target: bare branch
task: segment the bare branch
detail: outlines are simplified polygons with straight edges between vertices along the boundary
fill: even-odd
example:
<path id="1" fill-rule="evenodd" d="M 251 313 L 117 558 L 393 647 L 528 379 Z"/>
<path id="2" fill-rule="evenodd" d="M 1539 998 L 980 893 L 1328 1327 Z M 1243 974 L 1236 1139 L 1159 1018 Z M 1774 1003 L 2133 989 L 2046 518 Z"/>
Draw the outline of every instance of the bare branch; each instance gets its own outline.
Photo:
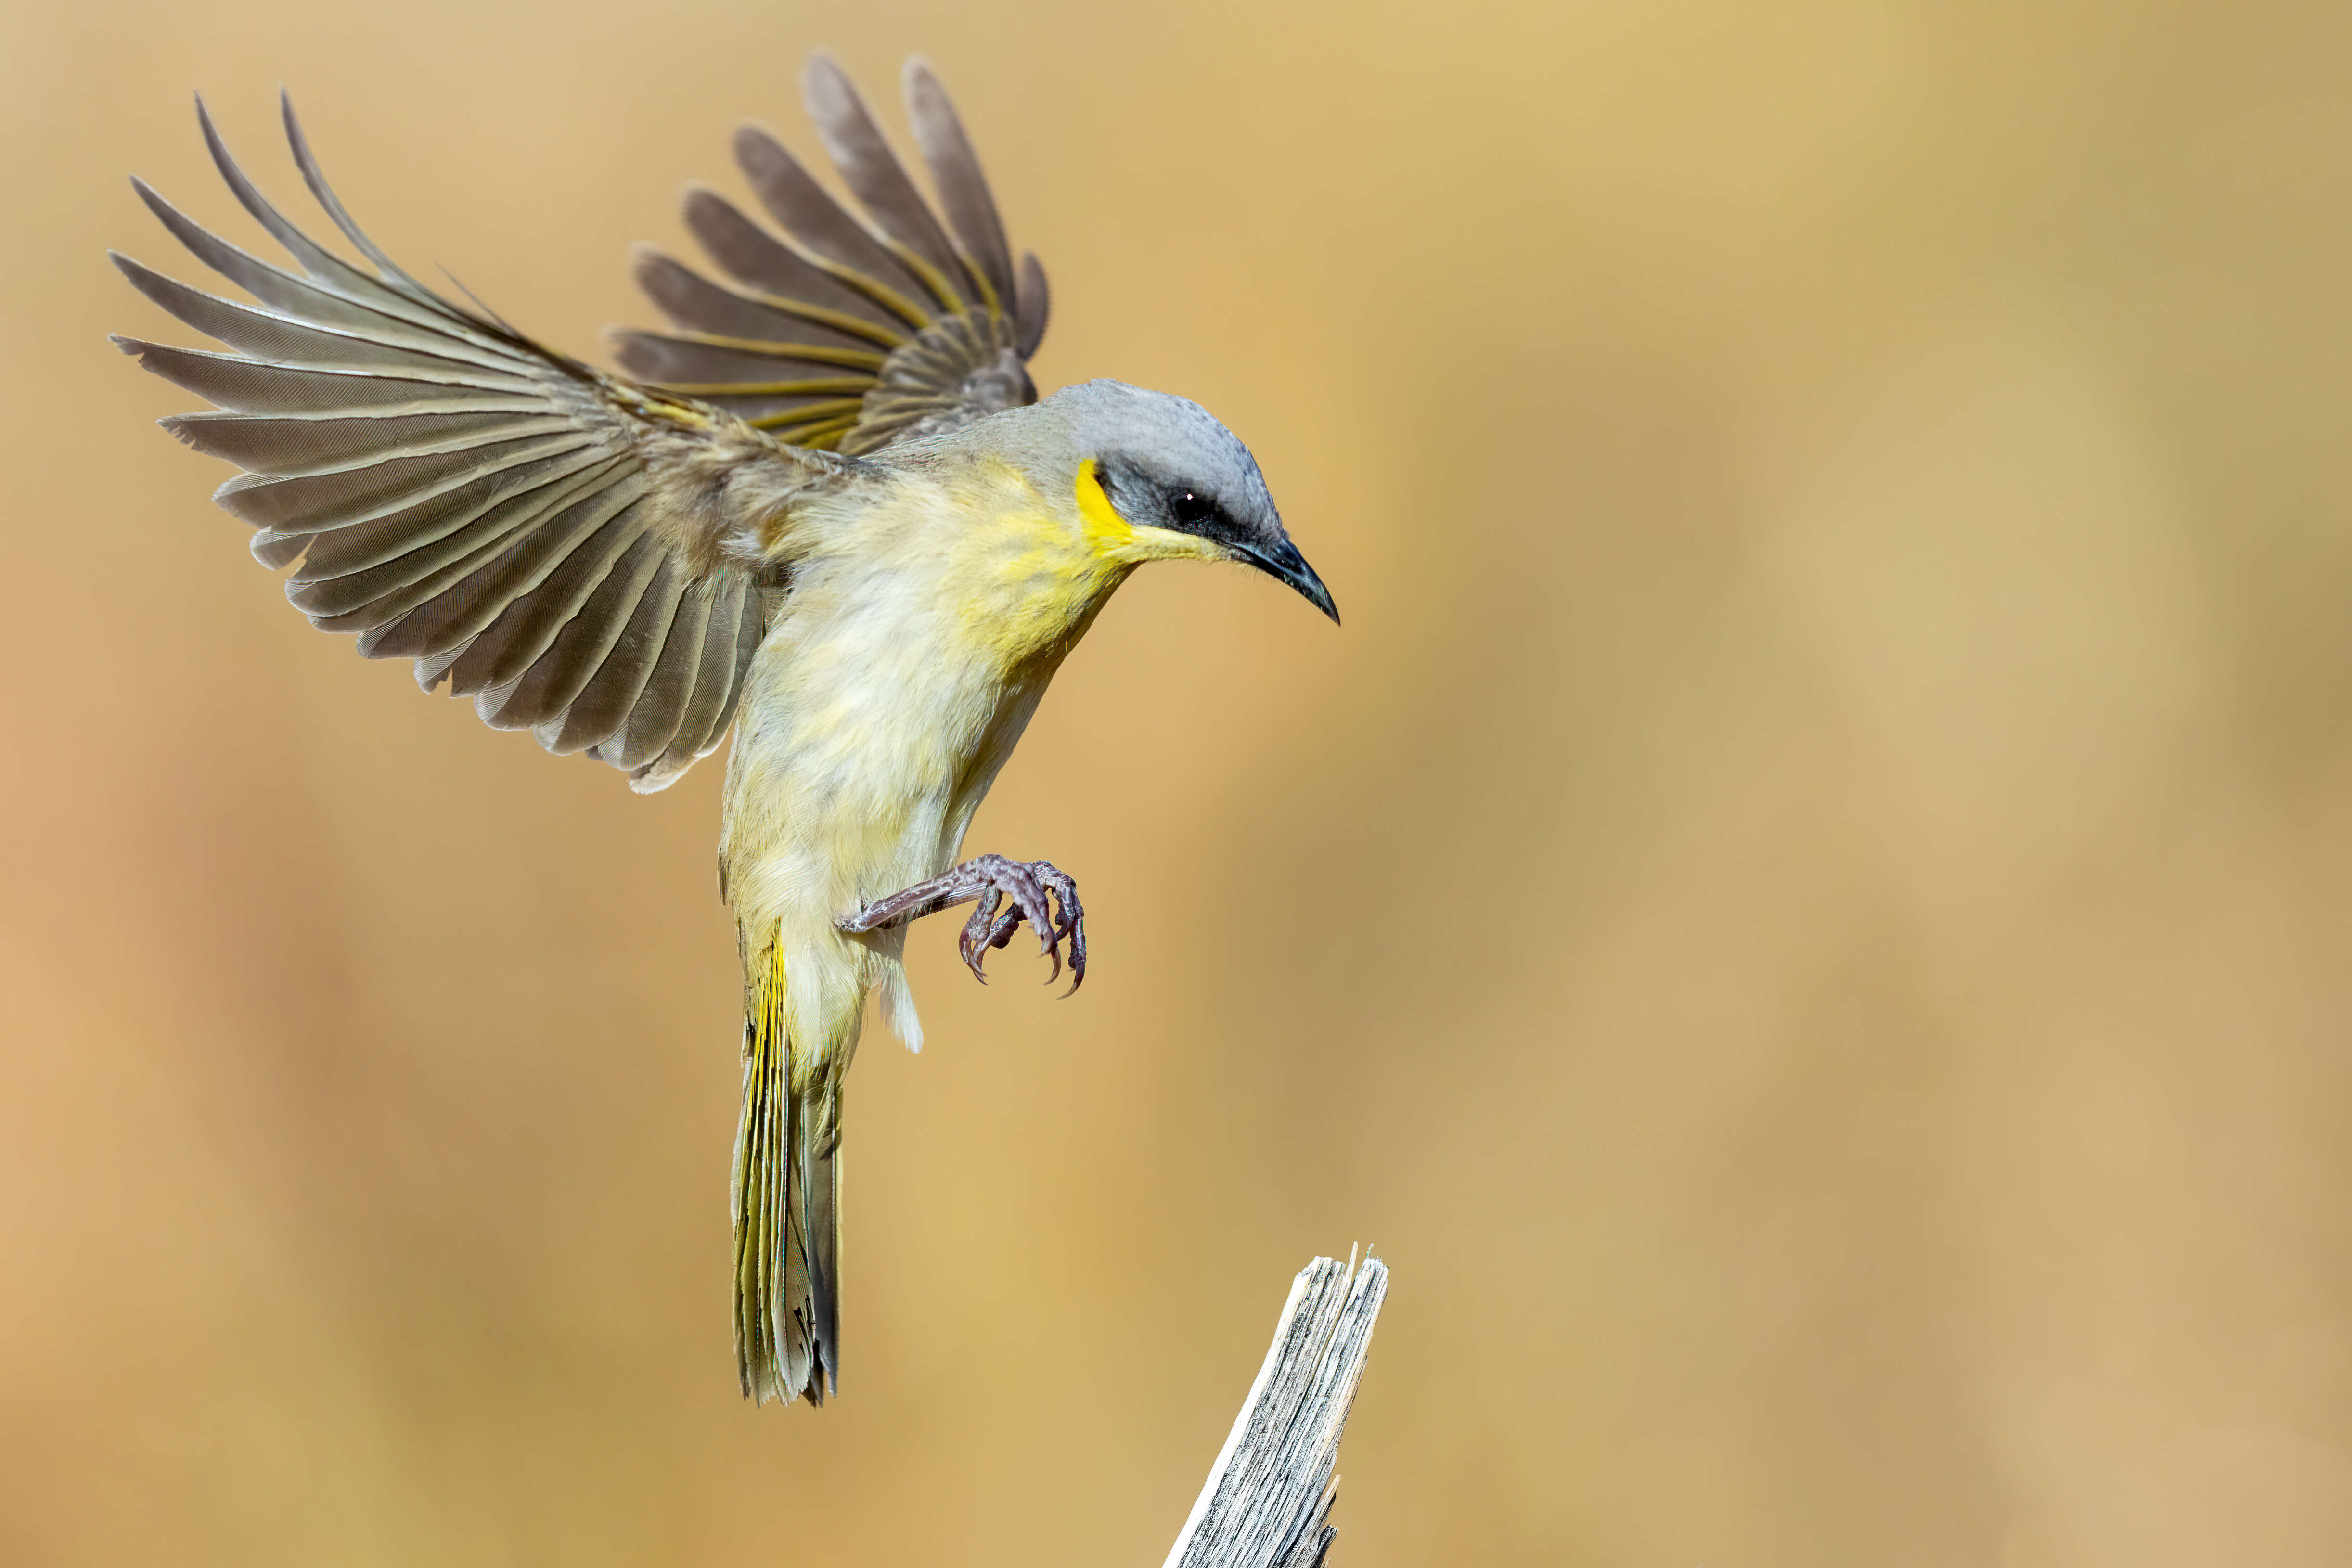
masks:
<path id="1" fill-rule="evenodd" d="M 1346 1263 L 1319 1258 L 1297 1276 L 1262 1367 L 1167 1563 L 1166 1568 L 1318 1568 L 1337 1531 L 1327 1521 L 1336 1495 L 1336 1456 L 1386 1288 L 1388 1269 L 1378 1258 L 1367 1258 L 1359 1268 L 1353 1255 Z"/>

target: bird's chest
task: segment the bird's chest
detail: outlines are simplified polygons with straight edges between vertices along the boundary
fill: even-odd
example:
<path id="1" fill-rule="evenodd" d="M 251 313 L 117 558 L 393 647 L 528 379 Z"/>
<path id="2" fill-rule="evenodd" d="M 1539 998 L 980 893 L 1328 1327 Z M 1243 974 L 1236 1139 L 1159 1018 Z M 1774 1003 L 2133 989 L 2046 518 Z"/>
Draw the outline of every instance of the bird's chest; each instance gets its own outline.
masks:
<path id="1" fill-rule="evenodd" d="M 951 844 L 1011 752 L 1048 681 L 1127 568 L 1103 559 L 1076 530 L 1015 511 L 975 519 L 966 512 L 954 529 L 910 529 L 801 580 L 751 672 L 733 774 L 735 809 L 772 823 L 771 842 L 817 847 L 837 866 L 927 863 Z"/>
<path id="2" fill-rule="evenodd" d="M 992 753 L 1008 749 L 1047 682 L 1127 569 L 1103 559 L 1078 531 L 1041 516 L 1015 512 L 961 521 L 957 529 L 917 540 L 885 570 L 870 574 L 832 638 L 843 656 L 833 662 L 833 689 L 845 707 L 863 713 L 870 738 L 927 755 L 957 782 Z"/>
<path id="3" fill-rule="evenodd" d="M 1048 674 L 1078 638 L 1104 600 L 1130 568 L 1104 553 L 1100 542 L 1081 526 L 1026 511 L 1010 511 L 964 528 L 939 558 L 938 603 L 953 607 L 941 633 L 950 659 L 987 669 L 999 684 L 1018 685 L 1045 665 Z"/>

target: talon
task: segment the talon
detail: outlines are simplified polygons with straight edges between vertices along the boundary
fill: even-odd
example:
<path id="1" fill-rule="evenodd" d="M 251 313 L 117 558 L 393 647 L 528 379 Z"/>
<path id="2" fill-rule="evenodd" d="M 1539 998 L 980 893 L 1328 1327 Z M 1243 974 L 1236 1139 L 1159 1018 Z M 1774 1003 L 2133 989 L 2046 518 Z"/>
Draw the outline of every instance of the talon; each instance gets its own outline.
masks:
<path id="1" fill-rule="evenodd" d="M 959 937 L 959 952 L 980 983 L 988 983 L 982 965 L 989 947 L 1003 945 L 996 934 L 997 910 L 1003 897 L 999 890 L 991 888 L 982 898 Z"/>
<path id="2" fill-rule="evenodd" d="M 971 900 L 977 905 L 958 936 L 958 954 L 982 984 L 987 983 L 983 962 L 989 950 L 1005 948 L 1024 920 L 1037 930 L 1040 952 L 1052 965 L 1045 984 L 1051 984 L 1066 966 L 1073 978 L 1068 995 L 1083 983 L 1087 955 L 1083 911 L 1073 879 L 1048 861 L 1024 863 L 985 854 L 946 873 L 869 904 L 836 923 L 842 931 L 854 935 L 891 929 Z"/>
<path id="3" fill-rule="evenodd" d="M 1054 969 L 1045 984 L 1050 984 L 1058 977 L 1064 965 L 1061 945 L 1068 941 L 1071 931 L 1071 920 L 1066 894 L 1059 889 L 1055 889 L 1056 914 L 1054 934 L 1055 947 Z M 1071 956 L 1075 963 L 1075 948 Z"/>
<path id="4" fill-rule="evenodd" d="M 1087 952 L 1084 931 L 1084 913 L 1073 879 L 1048 862 L 1038 862 L 1032 868 L 1040 882 L 1052 890 L 1060 911 L 1055 938 L 1068 942 L 1068 963 L 1073 978 L 1071 988 L 1065 995 L 1072 994 L 1083 982 Z"/>

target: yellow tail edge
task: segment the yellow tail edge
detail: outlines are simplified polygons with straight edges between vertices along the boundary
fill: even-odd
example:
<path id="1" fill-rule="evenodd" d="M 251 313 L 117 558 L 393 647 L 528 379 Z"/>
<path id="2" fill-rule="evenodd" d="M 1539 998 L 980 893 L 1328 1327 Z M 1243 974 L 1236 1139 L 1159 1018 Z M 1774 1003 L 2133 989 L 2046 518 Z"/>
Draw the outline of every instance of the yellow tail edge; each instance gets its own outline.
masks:
<path id="1" fill-rule="evenodd" d="M 838 1366 L 835 1276 L 837 1249 L 838 1092 L 815 1084 L 796 1086 L 782 946 L 772 937 L 764 948 L 754 948 L 747 931 L 744 942 L 747 976 L 742 1100 L 731 1186 L 735 1250 L 734 1329 L 740 1389 L 759 1404 L 805 1396 L 814 1405 L 837 1389 Z"/>

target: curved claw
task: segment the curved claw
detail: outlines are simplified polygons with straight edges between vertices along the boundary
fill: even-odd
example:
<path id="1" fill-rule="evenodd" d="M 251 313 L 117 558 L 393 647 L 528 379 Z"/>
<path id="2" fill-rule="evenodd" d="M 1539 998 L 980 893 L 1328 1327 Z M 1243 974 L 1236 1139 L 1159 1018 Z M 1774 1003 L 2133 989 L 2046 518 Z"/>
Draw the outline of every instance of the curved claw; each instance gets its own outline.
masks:
<path id="1" fill-rule="evenodd" d="M 983 894 L 959 937 L 959 954 L 982 984 L 987 984 L 983 963 L 988 948 L 1003 945 L 998 931 L 998 908 L 1003 898 L 1002 890 L 992 888 Z M 1011 923 L 1018 921 L 1017 912 L 1006 911 L 1004 935 L 1009 936 Z"/>
<path id="2" fill-rule="evenodd" d="M 1068 964 L 1073 977 L 1071 987 L 1063 995 L 1069 996 L 1083 984 L 1087 957 L 1083 907 L 1078 899 L 1074 879 L 1049 862 L 1039 861 L 1031 868 L 1039 881 L 1051 890 L 1061 910 L 1055 934 L 1056 942 L 1068 942 Z"/>
<path id="3" fill-rule="evenodd" d="M 1024 920 L 1037 930 L 1041 953 L 1050 960 L 1049 985 L 1067 967 L 1072 974 L 1071 994 L 1083 982 L 1087 958 L 1083 910 L 1072 879 L 1047 861 L 1023 864 L 997 855 L 985 855 L 868 906 L 837 923 L 844 931 L 857 935 L 898 925 L 971 899 L 978 904 L 959 936 L 958 954 L 979 980 L 985 984 L 984 960 L 989 950 L 1005 948 Z"/>
<path id="4" fill-rule="evenodd" d="M 1069 963 L 1073 977 L 1072 984 L 1064 996 L 1073 995 L 1082 984 L 1086 973 L 1087 952 L 1082 910 L 1073 918 L 1068 936 L 1069 947 Z"/>

